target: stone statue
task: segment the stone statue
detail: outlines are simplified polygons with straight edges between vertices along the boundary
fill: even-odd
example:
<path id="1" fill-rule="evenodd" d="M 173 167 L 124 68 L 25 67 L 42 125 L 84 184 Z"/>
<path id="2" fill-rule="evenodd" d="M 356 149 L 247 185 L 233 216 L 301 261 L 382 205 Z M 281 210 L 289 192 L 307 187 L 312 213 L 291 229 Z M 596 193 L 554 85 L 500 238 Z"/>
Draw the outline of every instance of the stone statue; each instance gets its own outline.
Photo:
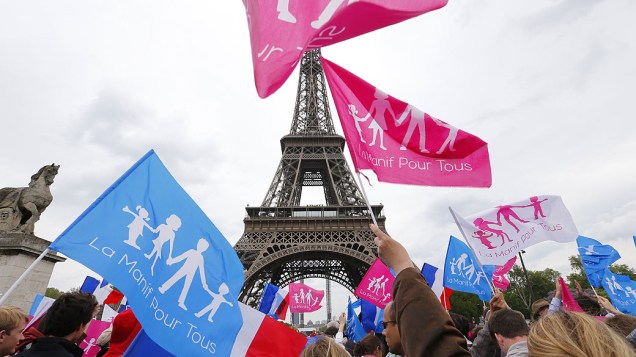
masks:
<path id="1" fill-rule="evenodd" d="M 31 181 L 27 187 L 13 188 L 4 188 L 0 189 L 0 232 L 17 232 L 33 234 L 35 222 L 39 220 L 41 213 L 46 209 L 53 199 L 49 188 L 58 172 L 59 165 L 52 164 L 43 167 L 35 174 L 31 177 Z"/>

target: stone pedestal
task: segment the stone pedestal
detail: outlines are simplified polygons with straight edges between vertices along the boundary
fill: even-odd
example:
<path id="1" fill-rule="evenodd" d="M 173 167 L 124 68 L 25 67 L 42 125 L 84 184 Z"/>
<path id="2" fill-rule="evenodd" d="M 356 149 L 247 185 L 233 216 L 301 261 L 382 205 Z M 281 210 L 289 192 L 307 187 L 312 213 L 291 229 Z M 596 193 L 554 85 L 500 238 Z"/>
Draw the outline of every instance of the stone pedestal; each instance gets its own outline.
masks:
<path id="1" fill-rule="evenodd" d="M 0 294 L 4 294 L 11 286 L 50 244 L 50 242 L 30 234 L 20 233 L 0 232 Z M 48 285 L 52 272 L 55 263 L 67 260 L 59 256 L 54 252 L 50 252 L 39 262 L 31 272 L 13 292 L 4 304 L 17 306 L 28 312 L 37 293 L 44 294 Z"/>

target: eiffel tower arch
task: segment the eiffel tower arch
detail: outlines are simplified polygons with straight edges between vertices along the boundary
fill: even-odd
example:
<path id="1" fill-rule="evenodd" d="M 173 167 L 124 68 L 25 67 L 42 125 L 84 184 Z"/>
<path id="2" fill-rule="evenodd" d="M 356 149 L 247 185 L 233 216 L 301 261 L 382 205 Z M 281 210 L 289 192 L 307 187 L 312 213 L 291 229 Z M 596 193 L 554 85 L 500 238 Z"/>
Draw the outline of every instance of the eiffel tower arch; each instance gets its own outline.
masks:
<path id="1" fill-rule="evenodd" d="M 301 63 L 296 102 L 291 129 L 281 140 L 282 157 L 270 186 L 261 205 L 246 207 L 245 228 L 244 233 L 234 247 L 245 269 L 245 283 L 239 299 L 250 306 L 258 306 L 264 285 L 269 282 L 281 287 L 305 278 L 322 278 L 337 282 L 353 292 L 376 257 L 376 247 L 373 234 L 367 227 L 372 221 L 368 206 L 345 159 L 344 152 L 345 138 L 336 134 L 331 116 L 319 49 L 304 53 Z M 325 205 L 300 205 L 303 187 L 323 187 Z M 382 204 L 370 206 L 380 228 L 386 230 Z"/>

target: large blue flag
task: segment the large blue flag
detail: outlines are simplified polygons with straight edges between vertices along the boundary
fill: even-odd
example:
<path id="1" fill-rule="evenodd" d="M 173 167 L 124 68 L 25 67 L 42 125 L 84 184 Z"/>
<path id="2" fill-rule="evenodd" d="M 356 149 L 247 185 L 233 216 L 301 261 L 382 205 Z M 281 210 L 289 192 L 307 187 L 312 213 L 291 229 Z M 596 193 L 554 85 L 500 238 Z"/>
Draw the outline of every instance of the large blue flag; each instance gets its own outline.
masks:
<path id="1" fill-rule="evenodd" d="M 366 332 L 365 332 L 363 327 L 354 310 L 354 308 L 350 300 L 349 300 L 347 313 L 346 330 L 347 335 L 349 339 L 356 343 L 366 336 Z"/>
<path id="2" fill-rule="evenodd" d="M 77 261 L 106 278 L 126 295 L 147 335 L 165 350 L 176 355 L 204 355 L 210 353 L 223 356 L 229 356 L 236 336 L 243 323 L 237 299 L 243 283 L 243 268 L 233 248 L 204 213 L 174 179 L 152 149 L 110 187 L 51 244 L 51 248 Z"/>
<path id="3" fill-rule="evenodd" d="M 578 250 L 580 255 L 583 268 L 591 285 L 595 287 L 600 287 L 606 268 L 619 259 L 621 255 L 611 246 L 602 244 L 597 240 L 582 236 L 578 236 L 577 241 Z"/>
<path id="4" fill-rule="evenodd" d="M 451 235 L 449 242 L 444 271 L 444 286 L 454 290 L 475 294 L 479 296 L 482 301 L 490 301 L 492 292 L 486 276 L 479 267 L 478 263 L 469 247 L 464 243 Z"/>
<path id="5" fill-rule="evenodd" d="M 614 306 L 620 311 L 627 314 L 636 315 L 636 282 L 631 280 L 629 276 L 626 276 L 612 273 L 610 269 L 606 269 L 602 280 L 602 284 Z"/>

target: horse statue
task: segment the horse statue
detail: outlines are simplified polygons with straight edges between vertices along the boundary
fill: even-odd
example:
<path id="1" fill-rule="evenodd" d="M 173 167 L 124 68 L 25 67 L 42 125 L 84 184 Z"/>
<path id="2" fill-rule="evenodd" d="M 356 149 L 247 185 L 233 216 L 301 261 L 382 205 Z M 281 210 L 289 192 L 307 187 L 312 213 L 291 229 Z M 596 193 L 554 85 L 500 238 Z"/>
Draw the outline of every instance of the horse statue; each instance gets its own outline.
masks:
<path id="1" fill-rule="evenodd" d="M 31 181 L 27 187 L 13 188 L 4 188 L 0 189 L 0 231 L 34 234 L 34 223 L 39 220 L 41 214 L 51 203 L 53 198 L 49 187 L 54 181 L 59 169 L 59 165 L 52 164 L 44 166 L 35 174 L 31 177 Z"/>

